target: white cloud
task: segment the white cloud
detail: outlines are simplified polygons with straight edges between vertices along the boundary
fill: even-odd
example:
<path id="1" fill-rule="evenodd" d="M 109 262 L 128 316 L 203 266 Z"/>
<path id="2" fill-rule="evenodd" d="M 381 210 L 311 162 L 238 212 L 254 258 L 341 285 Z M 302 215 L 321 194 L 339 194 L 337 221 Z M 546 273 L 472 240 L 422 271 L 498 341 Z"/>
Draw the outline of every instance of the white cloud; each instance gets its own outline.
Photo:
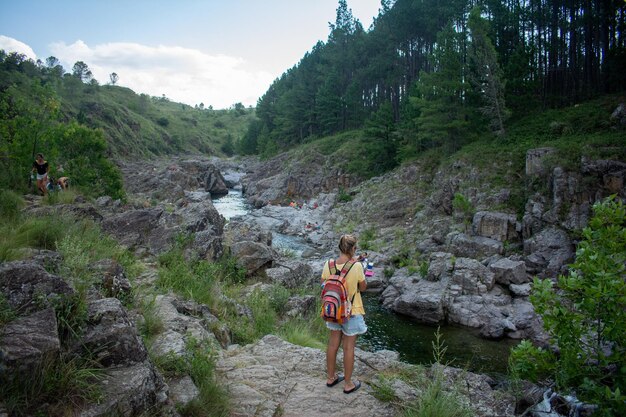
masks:
<path id="1" fill-rule="evenodd" d="M 17 52 L 23 54 L 28 58 L 35 60 L 38 59 L 32 48 L 24 43 L 12 38 L 0 34 L 0 49 L 4 50 L 8 53 L 13 52 Z"/>
<path id="2" fill-rule="evenodd" d="M 166 95 L 171 100 L 192 105 L 203 103 L 207 106 L 211 105 L 216 109 L 228 107 L 237 102 L 247 105 L 256 105 L 257 98 L 265 92 L 274 78 L 271 74 L 246 68 L 246 62 L 241 58 L 222 55 L 209 55 L 198 50 L 174 46 L 148 46 L 135 43 L 107 43 L 90 47 L 80 39 L 72 44 L 56 43 L 49 45 L 53 55 L 61 61 L 66 71 L 70 71 L 76 61 L 82 61 L 86 63 L 97 80 L 103 85 L 109 81 L 109 75 L 114 72 L 119 76 L 118 85 L 129 87 L 138 93 L 144 93 L 154 96 Z"/>

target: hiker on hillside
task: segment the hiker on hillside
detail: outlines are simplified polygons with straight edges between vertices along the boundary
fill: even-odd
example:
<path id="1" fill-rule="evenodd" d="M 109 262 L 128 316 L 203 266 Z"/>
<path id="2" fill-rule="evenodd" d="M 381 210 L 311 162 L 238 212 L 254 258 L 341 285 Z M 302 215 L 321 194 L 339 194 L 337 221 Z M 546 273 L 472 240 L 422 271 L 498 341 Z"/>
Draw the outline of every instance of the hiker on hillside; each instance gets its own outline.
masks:
<path id="1" fill-rule="evenodd" d="M 67 189 L 69 186 L 69 178 L 65 176 L 63 176 L 58 179 L 56 183 L 58 187 L 60 187 L 61 190 L 67 190 Z"/>
<path id="2" fill-rule="evenodd" d="M 49 166 L 48 162 L 44 160 L 43 154 L 38 153 L 32 167 L 32 171 L 36 173 L 37 187 L 43 194 L 45 197 L 47 194 L 47 190 L 48 176 Z"/>
<path id="3" fill-rule="evenodd" d="M 349 269 L 345 275 L 345 283 L 348 297 L 351 303 L 351 314 L 348 320 L 341 324 L 326 321 L 326 326 L 331 330 L 326 354 L 327 376 L 326 387 L 332 387 L 344 380 L 343 391 L 346 395 L 352 393 L 360 388 L 362 382 L 351 379 L 354 367 L 354 355 L 357 336 L 364 333 L 368 330 L 363 317 L 365 313 L 360 293 L 367 288 L 362 264 L 354 258 L 357 247 L 357 239 L 351 235 L 343 235 L 340 239 L 339 244 L 340 256 L 335 260 L 327 261 L 323 267 L 322 276 L 322 285 L 326 284 L 329 278 L 343 269 L 344 265 L 348 264 Z M 344 375 L 336 373 L 336 356 L 343 338 L 343 359 Z M 333 271 L 329 270 L 333 266 Z"/>

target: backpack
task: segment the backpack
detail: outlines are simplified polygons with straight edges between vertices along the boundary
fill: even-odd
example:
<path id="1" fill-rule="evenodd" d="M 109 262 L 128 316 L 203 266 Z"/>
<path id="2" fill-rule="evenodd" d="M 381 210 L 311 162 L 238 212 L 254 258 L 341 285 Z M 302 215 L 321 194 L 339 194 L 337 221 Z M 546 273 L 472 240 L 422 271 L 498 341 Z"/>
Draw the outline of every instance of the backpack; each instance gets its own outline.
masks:
<path id="1" fill-rule="evenodd" d="M 326 321 L 342 324 L 348 320 L 351 316 L 351 309 L 354 296 L 350 301 L 346 285 L 346 276 L 357 260 L 351 259 L 345 263 L 341 271 L 337 271 L 335 260 L 331 259 L 328 263 L 330 276 L 325 282 L 322 290 L 321 297 L 322 308 L 321 317 Z"/>

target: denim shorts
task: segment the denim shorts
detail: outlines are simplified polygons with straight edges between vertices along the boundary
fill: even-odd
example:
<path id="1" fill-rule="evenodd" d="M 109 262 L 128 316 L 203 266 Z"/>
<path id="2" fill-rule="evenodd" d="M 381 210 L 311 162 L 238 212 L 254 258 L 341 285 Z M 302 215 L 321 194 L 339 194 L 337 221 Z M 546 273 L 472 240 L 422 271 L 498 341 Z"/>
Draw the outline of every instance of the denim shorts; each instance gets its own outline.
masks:
<path id="1" fill-rule="evenodd" d="M 353 336 L 363 334 L 367 332 L 367 327 L 364 320 L 363 315 L 354 315 L 346 322 L 342 324 L 335 323 L 331 322 L 325 322 L 328 329 L 337 331 L 341 330 L 345 336 Z"/>

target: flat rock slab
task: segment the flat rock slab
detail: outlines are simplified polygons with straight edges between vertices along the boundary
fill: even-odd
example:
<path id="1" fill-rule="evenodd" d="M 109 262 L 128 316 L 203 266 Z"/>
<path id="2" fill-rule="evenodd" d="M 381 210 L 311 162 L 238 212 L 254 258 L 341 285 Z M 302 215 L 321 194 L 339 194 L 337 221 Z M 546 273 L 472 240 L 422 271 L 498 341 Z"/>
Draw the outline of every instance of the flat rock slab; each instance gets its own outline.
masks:
<path id="1" fill-rule="evenodd" d="M 309 417 L 322 416 L 394 416 L 396 413 L 390 405 L 381 402 L 372 396 L 372 390 L 365 382 L 376 374 L 381 367 L 390 366 L 391 360 L 383 356 L 390 353 L 374 354 L 356 350 L 355 377 L 364 382 L 360 390 L 354 393 L 347 395 L 342 392 L 343 383 L 329 389 L 325 384 L 325 351 L 293 345 L 275 336 L 268 335 L 257 343 L 225 352 L 218 364 L 218 371 L 227 388 L 233 407 L 233 416 L 305 416 Z"/>

